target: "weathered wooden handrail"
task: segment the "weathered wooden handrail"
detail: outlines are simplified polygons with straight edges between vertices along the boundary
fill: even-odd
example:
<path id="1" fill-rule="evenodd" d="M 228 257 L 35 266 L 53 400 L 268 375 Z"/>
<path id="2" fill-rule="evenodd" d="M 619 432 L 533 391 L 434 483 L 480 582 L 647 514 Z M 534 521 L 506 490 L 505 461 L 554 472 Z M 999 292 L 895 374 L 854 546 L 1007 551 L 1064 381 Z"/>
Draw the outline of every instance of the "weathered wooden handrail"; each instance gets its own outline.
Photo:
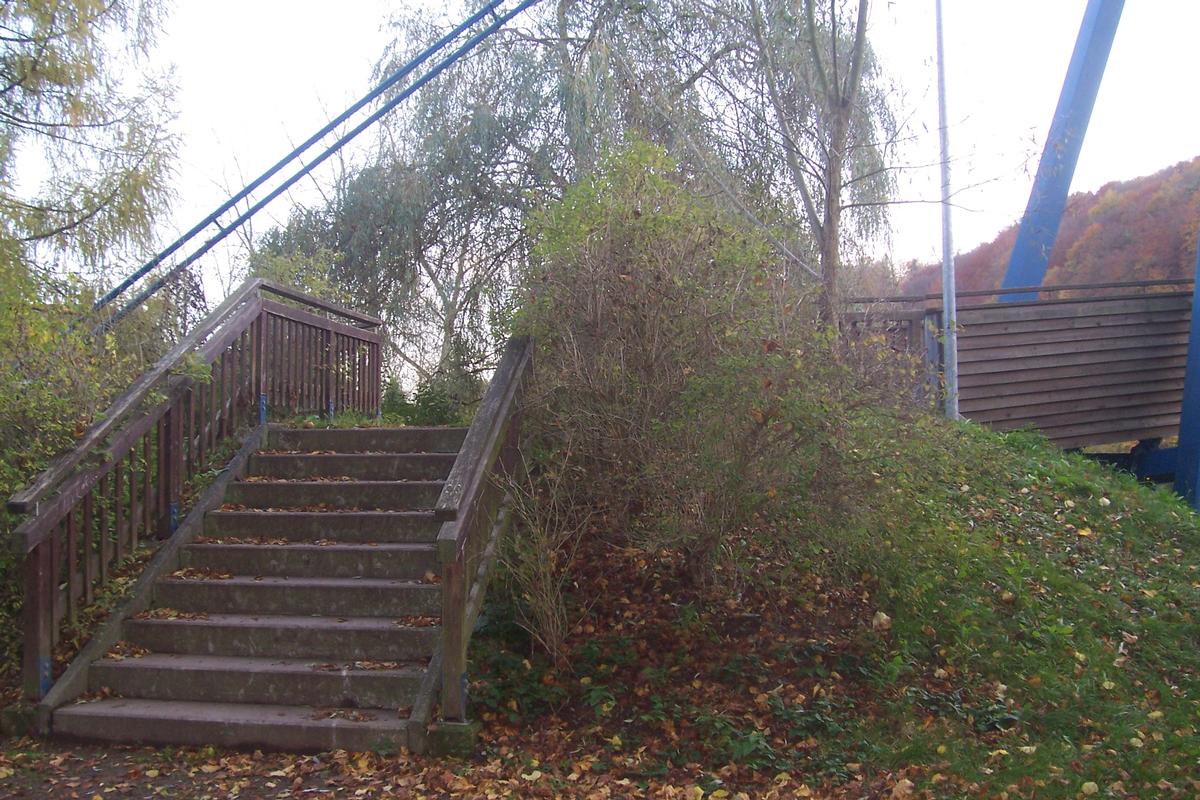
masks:
<path id="1" fill-rule="evenodd" d="M 956 293 L 959 298 L 996 296 L 1012 293 L 1039 293 L 1044 294 L 1105 289 L 1139 289 L 1174 286 L 1191 286 L 1195 279 L 1190 278 L 1107 282 L 1088 284 L 1069 284 L 971 290 L 960 290 Z M 906 303 L 920 303 L 942 300 L 942 294 L 939 292 L 916 295 L 870 296 L 848 297 L 845 302 L 852 305 Z"/>
<path id="2" fill-rule="evenodd" d="M 344 409 L 377 414 L 381 399 L 381 337 L 378 320 L 259 278 L 246 282 L 121 395 L 70 451 L 57 459 L 32 484 L 9 500 L 9 510 L 29 514 L 14 531 L 11 545 L 25 557 L 24 685 L 27 699 L 38 700 L 51 687 L 51 651 L 64 618 L 74 621 L 81 606 L 90 603 L 113 569 L 147 537 L 165 538 L 175 531 L 184 481 L 212 465 L 220 446 L 246 423 L 262 423 L 270 410 L 331 413 Z M 209 367 L 208 381 L 177 373 L 191 359 Z M 267 293 L 307 307 L 301 308 L 265 299 Z M 164 398 L 147 409 L 153 392 Z"/>
<path id="3" fill-rule="evenodd" d="M 260 298 L 263 290 L 350 319 L 369 328 L 380 328 L 380 320 L 301 293 L 271 281 L 257 278 L 246 282 L 227 298 L 196 327 L 134 382 L 127 391 L 118 397 L 100 419 L 81 436 L 73 449 L 55 459 L 31 484 L 12 496 L 6 504 L 11 513 L 24 514 L 34 511 L 39 500 L 76 468 L 126 417 L 132 410 L 138 407 L 172 370 L 178 369 L 183 362 L 200 344 L 204 343 L 240 308 L 245 316 L 245 303 L 252 298 Z M 228 333 L 239 329 L 237 322 L 225 327 Z"/>
<path id="4" fill-rule="evenodd" d="M 473 620 L 481 606 L 488 568 L 507 515 L 505 511 L 503 476 L 514 468 L 520 425 L 520 411 L 523 387 L 532 360 L 532 344 L 527 337 L 510 340 L 465 438 L 434 511 L 437 518 L 444 521 L 438 537 L 443 593 L 441 681 L 441 708 L 443 721 L 466 721 L 466 652 Z"/>

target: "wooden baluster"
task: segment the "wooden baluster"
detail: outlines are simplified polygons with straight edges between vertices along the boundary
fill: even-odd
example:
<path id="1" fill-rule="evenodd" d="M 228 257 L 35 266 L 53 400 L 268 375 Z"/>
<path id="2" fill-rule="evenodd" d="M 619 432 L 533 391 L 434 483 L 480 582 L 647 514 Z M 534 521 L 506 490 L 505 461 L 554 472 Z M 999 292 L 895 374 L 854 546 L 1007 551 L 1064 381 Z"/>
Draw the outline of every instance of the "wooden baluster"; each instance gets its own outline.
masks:
<path id="1" fill-rule="evenodd" d="M 188 481 L 193 478 L 198 467 L 195 436 L 196 416 L 195 402 L 196 398 L 196 387 L 194 383 L 187 390 L 185 398 L 186 406 L 186 444 L 185 448 L 186 458 L 186 473 Z"/>
<path id="2" fill-rule="evenodd" d="M 247 327 L 239 337 L 240 349 L 239 384 L 238 410 L 239 422 L 238 428 L 253 416 L 251 407 L 252 365 L 252 345 L 251 340 L 252 336 L 251 327 Z"/>
<path id="3" fill-rule="evenodd" d="M 314 367 L 315 349 L 314 328 L 310 326 L 305 326 L 304 382 L 305 390 L 305 409 L 311 412 L 317 404 L 314 388 L 314 380 L 315 374 Z"/>
<path id="4" fill-rule="evenodd" d="M 284 414 L 289 413 L 289 404 L 286 367 L 287 321 L 281 317 L 275 317 L 276 333 L 274 367 L 279 407 Z"/>
<path id="5" fill-rule="evenodd" d="M 66 533 L 65 537 L 66 551 L 66 600 L 67 618 L 73 626 L 77 621 L 77 606 L 79 571 L 78 573 L 79 540 L 75 509 L 71 508 L 65 519 Z"/>
<path id="6" fill-rule="evenodd" d="M 322 384 L 321 413 L 327 416 L 332 414 L 334 401 L 333 388 L 333 345 L 332 332 L 327 329 L 322 331 Z"/>
<path id="7" fill-rule="evenodd" d="M 55 646 L 60 638 L 60 625 L 66 616 L 66 593 L 59 589 L 65 584 L 65 566 L 67 549 L 66 542 L 66 517 L 56 528 L 54 536 L 50 539 L 51 549 L 51 590 L 50 599 L 52 616 L 51 620 L 50 637 L 51 647 Z"/>
<path id="8" fill-rule="evenodd" d="M 113 494 L 114 502 L 115 564 L 119 564 L 124 559 L 126 538 L 125 525 L 125 506 L 127 499 L 124 495 L 124 457 L 117 460 L 113 470 L 114 482 L 114 489 Z M 132 507 L 130 507 L 130 516 L 132 519 Z"/>
<path id="9" fill-rule="evenodd" d="M 351 368 L 349 357 L 350 353 L 347 347 L 347 337 L 338 334 L 339 346 L 339 367 L 337 376 L 339 389 L 339 406 L 346 409 L 353 408 L 348 390 Z"/>
<path id="10" fill-rule="evenodd" d="M 298 413 L 299 409 L 296 374 L 296 363 L 297 359 L 296 352 L 297 325 L 293 320 L 287 320 L 287 333 L 285 357 L 285 368 L 287 377 L 289 409 L 293 415 Z"/>
<path id="11" fill-rule="evenodd" d="M 206 449 L 210 456 L 215 445 L 218 414 L 218 389 L 221 377 L 220 372 L 220 357 L 218 356 L 211 365 L 211 372 L 207 395 L 206 428 L 205 432 L 206 444 Z"/>
<path id="12" fill-rule="evenodd" d="M 93 602 L 97 573 L 97 566 L 95 557 L 95 522 L 94 491 L 88 491 L 83 500 L 81 540 L 82 546 L 83 576 L 84 580 L 83 591 L 85 605 L 89 605 Z"/>
<path id="13" fill-rule="evenodd" d="M 355 347 L 355 358 L 356 362 L 355 377 L 355 400 L 356 406 L 360 413 L 366 411 L 365 394 L 366 382 L 365 378 L 366 374 L 366 360 L 365 347 L 358 343 Z"/>
<path id="14" fill-rule="evenodd" d="M 242 357 L 243 353 L 242 342 L 242 337 L 239 335 L 230 346 L 231 368 L 230 395 L 230 418 L 229 433 L 231 434 L 239 429 L 240 423 L 240 400 L 243 370 Z"/>
<path id="15" fill-rule="evenodd" d="M 141 532 L 143 536 L 148 538 L 153 531 L 154 497 L 151 472 L 152 464 L 152 445 L 151 436 L 149 432 L 142 439 L 142 509 Z"/>
<path id="16" fill-rule="evenodd" d="M 283 356 L 284 320 L 278 316 L 273 318 L 274 335 L 272 346 L 272 375 L 275 386 L 275 396 L 274 401 L 281 412 L 286 412 L 286 398 L 283 383 Z"/>
<path id="17" fill-rule="evenodd" d="M 100 477 L 98 485 L 98 494 L 100 501 L 98 518 L 99 540 L 99 578 L 102 586 L 108 582 L 112 555 L 112 541 L 109 524 L 110 518 L 110 509 L 113 504 L 113 495 L 109 493 L 109 471 Z"/>
<path id="18" fill-rule="evenodd" d="M 291 324 L 292 331 L 289 364 L 293 385 L 293 413 L 299 413 L 304 409 L 301 400 L 301 342 L 302 326 L 293 320 Z"/>
<path id="19" fill-rule="evenodd" d="M 296 411 L 303 415 L 308 409 L 308 405 L 305 401 L 304 384 L 304 372 L 305 336 L 308 331 L 307 326 L 301 323 L 295 323 L 295 358 L 296 396 Z"/>
<path id="20" fill-rule="evenodd" d="M 374 395 L 372 400 L 373 410 L 376 414 L 382 414 L 382 372 L 381 347 L 379 343 L 372 343 L 372 351 L 374 362 L 374 374 L 373 381 Z"/>
<path id="21" fill-rule="evenodd" d="M 261 374 L 261 345 L 263 333 L 262 328 L 263 315 L 259 315 L 251 325 L 250 346 L 250 360 L 248 368 L 247 384 L 249 415 L 253 424 L 258 424 L 260 413 L 260 397 L 262 393 Z"/>
<path id="22" fill-rule="evenodd" d="M 214 445 L 222 441 L 228 434 L 228 412 L 227 408 L 228 398 L 228 384 L 230 371 L 229 360 L 229 353 L 228 349 L 221 353 L 219 360 L 220 367 L 219 372 L 220 376 L 218 390 L 216 412 L 217 416 L 214 423 L 215 433 Z"/>
<path id="23" fill-rule="evenodd" d="M 155 424 L 155 467 L 154 471 L 155 519 L 155 534 L 158 539 L 166 538 L 169 527 L 168 510 L 169 475 L 170 467 L 167 449 L 170 406 Z"/>
<path id="24" fill-rule="evenodd" d="M 206 440 L 208 412 L 208 400 L 212 377 L 212 364 L 210 368 L 209 382 L 194 388 L 193 394 L 196 407 L 196 428 L 194 432 L 195 438 L 196 454 L 195 458 L 197 470 L 203 469 L 206 464 L 208 449 Z"/>

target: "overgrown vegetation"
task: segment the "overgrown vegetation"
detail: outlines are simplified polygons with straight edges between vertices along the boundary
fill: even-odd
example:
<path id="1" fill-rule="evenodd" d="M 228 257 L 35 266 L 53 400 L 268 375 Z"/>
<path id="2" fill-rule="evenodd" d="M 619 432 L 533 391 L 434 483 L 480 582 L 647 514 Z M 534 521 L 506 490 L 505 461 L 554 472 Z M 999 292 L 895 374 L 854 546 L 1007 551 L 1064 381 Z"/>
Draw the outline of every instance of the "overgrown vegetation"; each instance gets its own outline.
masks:
<path id="1" fill-rule="evenodd" d="M 149 362 L 163 352 L 197 306 L 198 285 L 185 281 L 124 321 L 116 335 L 92 337 L 91 304 L 111 280 L 105 270 L 114 256 L 135 257 L 152 243 L 153 221 L 170 196 L 165 180 L 175 143 L 166 128 L 172 89 L 163 78 L 146 70 L 142 58 L 153 45 L 163 6 L 156 2 L 48 2 L 21 0 L 0 7 L 0 70 L 5 88 L 0 95 L 0 349 L 0 501 L 26 484 L 58 453 L 66 449 Z M 15 555 L 6 547 L 0 561 L 0 684 L 8 684 L 19 656 L 17 637 L 21 588 Z M 7 535 L 16 521 L 0 511 L 0 535 Z"/>
<path id="2" fill-rule="evenodd" d="M 510 327 L 536 339 L 536 370 L 525 395 L 523 463 L 507 487 L 517 524 L 504 543 L 500 581 L 475 638 L 472 696 L 486 723 L 482 761 L 447 764 L 349 755 L 281 763 L 199 751 L 145 753 L 140 775 L 211 776 L 213 793 L 301 791 L 309 779 L 364 796 L 439 792 L 496 796 L 829 796 L 1184 797 L 1200 791 L 1199 525 L 1177 499 L 1025 434 L 999 435 L 933 418 L 914 363 L 869 329 L 840 330 L 835 310 L 844 251 L 843 188 L 862 232 L 875 232 L 890 181 L 885 148 L 896 128 L 863 34 L 866 4 L 838 0 L 825 19 L 750 2 L 696 12 L 675 2 L 625 8 L 563 1 L 525 31 L 497 38 L 450 84 L 425 91 L 371 167 L 344 180 L 324 209 L 300 210 L 261 243 L 250 270 L 336 296 L 384 315 L 419 353 L 391 351 L 393 370 L 415 379 L 412 395 L 391 381 L 379 417 L 298 418 L 298 425 L 466 424 L 495 344 Z M 11 491 L 76 436 L 181 323 L 178 299 L 131 318 L 142 334 L 92 341 L 70 328 L 96 289 L 40 270 L 13 217 L 0 290 L 15 309 L 0 322 L 0 345 L 13 354 L 0 404 L 0 491 Z M 710 135 L 715 157 L 752 187 L 754 213 L 731 213 L 717 198 L 709 155 L 691 143 L 683 160 L 668 155 L 696 127 Z M 33 784 L 58 761 L 38 748 L 0 756 L 0 776 Z M 86 262 L 106 230 L 111 244 L 137 242 L 144 220 L 132 213 L 127 231 L 79 227 L 76 256 Z M 385 63 L 435 37 L 437 25 L 414 16 Z M 864 91 L 828 77 L 819 38 L 854 54 L 843 66 Z M 154 175 L 131 174 L 125 211 L 142 211 L 155 195 Z M 801 256 L 818 255 L 825 287 L 811 290 L 799 281 Z M 0 561 L 8 619 L 20 585 Z M 837 10 L 864 9 L 856 28 L 840 30 Z M 661 93 L 638 84 L 649 73 L 666 75 Z M 512 88 L 499 105 L 483 100 L 498 85 Z M 122 581 L 89 613 L 103 614 Z M 70 630 L 63 653 L 84 638 Z"/>
<path id="3" fill-rule="evenodd" d="M 511 591 L 490 610 L 475 690 L 499 744 L 520 741 L 557 793 L 601 772 L 650 787 L 693 782 L 704 790 L 849 793 L 926 791 L 932 796 L 1073 796 L 1103 789 L 1111 796 L 1190 796 L 1200 754 L 1196 741 L 1200 659 L 1186 643 L 1196 639 L 1200 532 L 1194 514 L 1175 498 L 1025 434 L 996 435 L 969 424 L 948 425 L 915 403 L 916 373 L 877 337 L 824 335 L 804 297 L 776 279 L 754 236 L 698 198 L 659 149 L 635 142 L 535 219 L 539 261 L 519 324 L 538 337 L 538 366 L 527 416 L 529 477 L 515 494 L 521 524 L 510 539 L 503 577 Z"/>
<path id="4" fill-rule="evenodd" d="M 586 534 L 588 517 L 618 542 L 639 547 L 651 557 L 661 547 L 680 552 L 691 584 L 704 584 L 727 554 L 728 538 L 762 512 L 781 489 L 838 517 L 838 496 L 855 477 L 845 469 L 843 431 L 856 408 L 889 408 L 903 414 L 911 404 L 916 378 L 903 357 L 890 355 L 879 337 L 844 338 L 817 323 L 815 305 L 774 265 L 762 233 L 726 215 L 691 189 L 671 159 L 653 145 L 636 141 L 606 159 L 602 169 L 533 219 L 539 265 L 529 277 L 518 327 L 537 341 L 535 380 L 527 398 L 531 487 L 516 493 L 539 499 L 525 506 L 528 540 L 514 536 L 508 560 L 522 598 L 536 605 L 558 595 L 550 586 L 561 579 L 540 560 Z M 529 621 L 563 618 L 557 610 L 529 608 Z M 537 634 L 553 653 L 560 636 L 534 623 Z M 570 570 L 570 559 L 559 559 L 556 570 Z"/>
<path id="5" fill-rule="evenodd" d="M 1200 530 L 1195 515 L 1175 497 L 1024 433 L 997 435 L 967 424 L 865 412 L 852 416 L 842 438 L 849 467 L 867 477 L 848 499 L 855 509 L 834 521 L 798 496 L 782 491 L 728 542 L 729 561 L 702 590 L 683 579 L 681 554 L 647 551 L 589 537 L 574 563 L 568 603 L 584 611 L 564 645 L 566 669 L 557 669 L 511 621 L 520 613 L 500 602 L 491 609 L 477 665 L 476 701 L 488 709 L 492 758 L 539 758 L 546 780 L 563 793 L 619 778 L 650 788 L 669 785 L 782 796 L 906 796 L 1073 797 L 1095 791 L 1109 797 L 1191 797 L 1197 789 L 1200 658 L 1189 644 L 1200 634 Z"/>

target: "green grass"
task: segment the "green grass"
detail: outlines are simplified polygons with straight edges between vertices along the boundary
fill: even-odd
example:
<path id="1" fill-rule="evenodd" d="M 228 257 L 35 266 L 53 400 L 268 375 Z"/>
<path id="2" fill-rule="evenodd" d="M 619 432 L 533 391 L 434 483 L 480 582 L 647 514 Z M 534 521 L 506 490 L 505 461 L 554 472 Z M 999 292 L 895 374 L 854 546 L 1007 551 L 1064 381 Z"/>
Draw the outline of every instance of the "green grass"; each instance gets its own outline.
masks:
<path id="1" fill-rule="evenodd" d="M 475 698 L 493 711 L 493 723 L 528 730 L 563 720 L 562 736 L 607 741 L 612 735 L 655 756 L 638 774 L 665 775 L 697 763 L 724 786 L 761 787 L 759 781 L 784 771 L 813 785 L 890 785 L 903 777 L 934 796 L 1074 797 L 1095 787 L 1100 796 L 1193 796 L 1200 776 L 1200 529 L 1196 515 L 1173 495 L 1075 454 L 1065 454 L 1032 433 L 996 434 L 976 426 L 927 418 L 901 421 L 871 413 L 857 418 L 842 443 L 847 472 L 836 499 L 796 497 L 800 489 L 779 488 L 780 513 L 727 548 L 731 555 L 716 585 L 696 594 L 676 583 L 670 558 L 589 553 L 579 579 L 578 596 L 597 600 L 587 618 L 593 628 L 572 642 L 572 675 L 549 678 L 544 664 L 485 634 L 475 650 L 481 676 Z M 723 633 L 730 609 L 761 614 L 762 631 Z M 879 611 L 890 617 L 890 630 L 871 629 Z M 641 653 L 627 665 L 614 663 L 612 653 Z"/>
<path id="2" fill-rule="evenodd" d="M 952 426 L 933 421 L 918 422 L 903 438 L 888 434 L 885 422 L 864 419 L 857 432 L 854 459 L 875 481 L 868 511 L 828 549 L 873 574 L 882 605 L 893 616 L 891 646 L 881 659 L 899 667 L 878 685 L 887 713 L 856 725 L 864 759 L 896 763 L 924 762 L 995 788 L 1031 781 L 1044 794 L 1073 795 L 1085 781 L 1140 792 L 1162 780 L 1179 783 L 1199 774 L 1200 628 L 1200 541 L 1196 516 L 1174 496 L 1077 455 L 1065 454 L 1031 434 L 996 435 L 971 424 Z"/>

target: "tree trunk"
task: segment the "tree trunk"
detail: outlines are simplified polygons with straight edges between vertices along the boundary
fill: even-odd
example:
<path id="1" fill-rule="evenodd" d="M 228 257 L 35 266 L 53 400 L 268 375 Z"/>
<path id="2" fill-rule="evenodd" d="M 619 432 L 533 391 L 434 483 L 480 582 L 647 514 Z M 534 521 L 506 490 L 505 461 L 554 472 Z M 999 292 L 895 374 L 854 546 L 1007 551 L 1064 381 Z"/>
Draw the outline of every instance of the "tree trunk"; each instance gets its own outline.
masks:
<path id="1" fill-rule="evenodd" d="M 825 183 L 826 193 L 820 245 L 820 257 L 822 277 L 822 289 L 819 306 L 822 321 L 833 329 L 836 334 L 840 332 L 841 301 L 839 288 L 840 246 L 840 219 L 842 212 L 842 202 L 844 151 L 847 139 L 849 107 L 842 107 L 837 110 L 831 123 L 830 149 L 825 167 Z"/>

